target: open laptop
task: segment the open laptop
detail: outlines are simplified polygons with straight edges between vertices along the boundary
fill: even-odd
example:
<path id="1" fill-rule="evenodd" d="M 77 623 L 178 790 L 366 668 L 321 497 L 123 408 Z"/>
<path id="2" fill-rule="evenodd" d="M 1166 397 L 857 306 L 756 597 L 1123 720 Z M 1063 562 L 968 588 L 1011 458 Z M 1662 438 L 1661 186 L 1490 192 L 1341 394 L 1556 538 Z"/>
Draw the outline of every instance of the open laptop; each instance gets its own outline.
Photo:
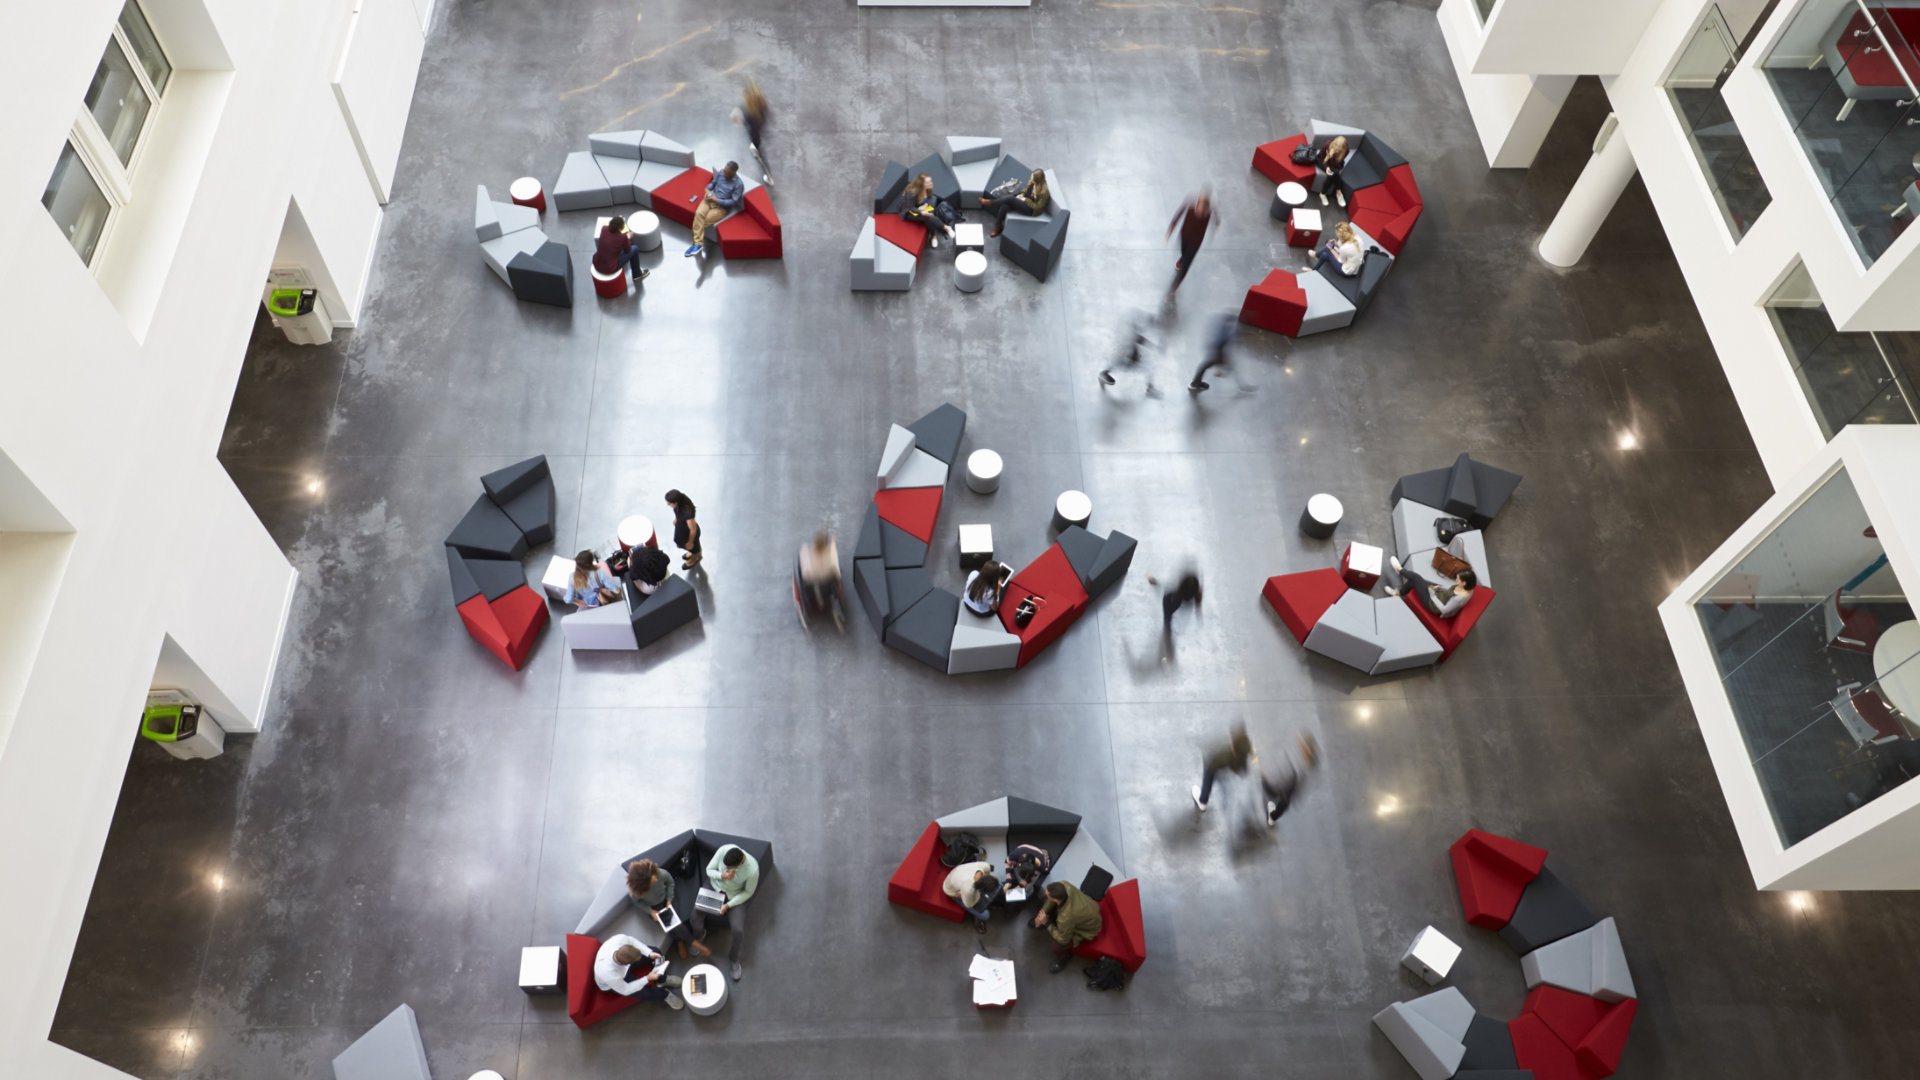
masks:
<path id="1" fill-rule="evenodd" d="M 719 914 L 726 903 L 726 898 L 724 894 L 701 886 L 698 891 L 695 907 L 700 911 L 709 914 Z"/>

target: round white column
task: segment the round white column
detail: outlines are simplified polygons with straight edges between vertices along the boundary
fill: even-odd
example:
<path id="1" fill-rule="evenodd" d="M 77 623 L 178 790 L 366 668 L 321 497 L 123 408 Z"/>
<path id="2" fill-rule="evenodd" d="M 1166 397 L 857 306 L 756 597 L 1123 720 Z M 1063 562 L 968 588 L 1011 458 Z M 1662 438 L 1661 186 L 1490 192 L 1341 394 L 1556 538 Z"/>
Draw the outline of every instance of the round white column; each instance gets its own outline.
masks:
<path id="1" fill-rule="evenodd" d="M 1549 264 L 1569 268 L 1578 262 L 1637 169 L 1624 138 L 1616 129 L 1613 118 L 1609 117 L 1593 154 L 1538 244 L 1538 252 Z"/>

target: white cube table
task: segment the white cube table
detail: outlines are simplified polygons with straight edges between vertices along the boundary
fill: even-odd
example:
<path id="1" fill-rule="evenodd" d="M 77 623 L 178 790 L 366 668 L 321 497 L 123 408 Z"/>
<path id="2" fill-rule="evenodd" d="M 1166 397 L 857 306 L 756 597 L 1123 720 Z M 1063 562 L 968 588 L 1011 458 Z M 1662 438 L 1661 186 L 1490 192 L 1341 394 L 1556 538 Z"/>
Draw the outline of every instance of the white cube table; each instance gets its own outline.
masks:
<path id="1" fill-rule="evenodd" d="M 541 580 L 544 591 L 552 600 L 564 602 L 574 568 L 574 561 L 564 556 L 555 555 L 551 557 Z"/>
<path id="2" fill-rule="evenodd" d="M 973 251 L 985 252 L 985 230 L 983 224 L 963 222 L 955 226 L 954 237 L 956 248 L 958 252 Z"/>
<path id="3" fill-rule="evenodd" d="M 1417 936 L 1401 959 L 1402 965 L 1420 976 L 1430 985 L 1437 985 L 1445 979 L 1462 951 L 1461 946 L 1453 942 L 1432 926 L 1427 926 Z"/>
<path id="4" fill-rule="evenodd" d="M 562 949 L 558 946 L 523 947 L 520 961 L 519 986 L 528 995 L 555 995 L 564 993 L 564 962 Z"/>
<path id="5" fill-rule="evenodd" d="M 977 569 L 994 556 L 991 524 L 960 524 L 959 529 L 960 566 L 966 570 Z"/>

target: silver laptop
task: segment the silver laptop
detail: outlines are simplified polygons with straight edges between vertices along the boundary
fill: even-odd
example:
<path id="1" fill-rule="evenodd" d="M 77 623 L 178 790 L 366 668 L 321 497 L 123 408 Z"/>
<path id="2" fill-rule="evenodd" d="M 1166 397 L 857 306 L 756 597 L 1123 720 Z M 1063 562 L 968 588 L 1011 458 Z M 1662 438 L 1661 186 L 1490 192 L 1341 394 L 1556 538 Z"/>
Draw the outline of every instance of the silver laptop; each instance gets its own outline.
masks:
<path id="1" fill-rule="evenodd" d="M 695 907 L 706 914 L 719 914 L 726 901 L 725 894 L 701 886 L 698 891 Z"/>

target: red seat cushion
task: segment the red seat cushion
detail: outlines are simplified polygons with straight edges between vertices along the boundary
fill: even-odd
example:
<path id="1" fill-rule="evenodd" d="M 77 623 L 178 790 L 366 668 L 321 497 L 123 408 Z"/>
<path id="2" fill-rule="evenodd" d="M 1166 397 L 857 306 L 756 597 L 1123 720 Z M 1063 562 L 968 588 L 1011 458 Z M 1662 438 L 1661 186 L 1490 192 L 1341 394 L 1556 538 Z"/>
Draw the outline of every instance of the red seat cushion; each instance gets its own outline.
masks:
<path id="1" fill-rule="evenodd" d="M 1381 245 L 1391 253 L 1397 256 L 1421 214 L 1423 207 L 1416 205 L 1390 221 L 1380 224 L 1377 231 L 1368 230 Z"/>
<path id="2" fill-rule="evenodd" d="M 506 662 L 516 671 L 523 665 L 540 631 L 548 624 L 550 616 L 544 597 L 523 584 L 490 603 L 490 608 L 506 634 L 507 648 Z"/>
<path id="3" fill-rule="evenodd" d="M 569 1016 L 582 1030 L 639 1003 L 638 998 L 600 990 L 594 980 L 594 962 L 601 942 L 594 938 L 576 934 L 567 934 L 565 938 L 566 966 L 565 976 Z"/>
<path id="4" fill-rule="evenodd" d="M 1000 613 L 1004 628 L 1023 640 L 1016 666 L 1023 666 L 1061 634 L 1084 610 L 1089 597 L 1060 545 L 1056 543 L 1011 579 L 1005 591 Z M 1043 602 L 1025 628 L 1015 626 L 1014 616 L 1021 600 L 1028 595 L 1038 596 Z"/>
<path id="5" fill-rule="evenodd" d="M 874 499 L 880 519 L 898 527 L 924 542 L 931 543 L 941 503 L 943 489 L 938 487 L 919 487 L 915 488 L 890 488 L 876 492 Z"/>
<path id="6" fill-rule="evenodd" d="M 1471 829 L 1450 846 L 1449 852 L 1467 922 L 1493 931 L 1505 926 L 1512 916 L 1527 884 L 1537 877 L 1548 854 L 1546 850 L 1476 829 Z"/>
<path id="7" fill-rule="evenodd" d="M 1607 1006 L 1607 1011 L 1587 1035 L 1573 1049 L 1576 1058 L 1589 1075 L 1596 1078 L 1608 1077 L 1617 1071 L 1632 1021 L 1637 1011 L 1637 1000 L 1626 999 Z"/>
<path id="8" fill-rule="evenodd" d="M 1519 1068 L 1532 1071 L 1534 1080 L 1590 1080 L 1583 1072 L 1571 1049 L 1549 1029 L 1540 1017 L 1530 1012 L 1524 1013 L 1507 1024 Z"/>
<path id="9" fill-rule="evenodd" d="M 694 212 L 712 178 L 711 172 L 695 166 L 651 191 L 651 207 L 658 215 L 691 227 Z"/>
<path id="10" fill-rule="evenodd" d="M 1299 134 L 1284 139 L 1260 145 L 1255 150 L 1252 167 L 1276 183 L 1292 181 L 1307 185 L 1312 182 L 1315 172 L 1314 166 L 1293 163 L 1290 158 L 1293 148 L 1306 144 L 1307 138 L 1306 134 Z"/>
<path id="11" fill-rule="evenodd" d="M 457 612 L 470 635 L 504 663 L 513 664 L 508 647 L 507 634 L 485 599 L 484 595 L 477 595 L 457 606 Z"/>
<path id="12" fill-rule="evenodd" d="M 1383 184 L 1403 210 L 1422 206 L 1423 202 L 1410 166 L 1403 164 L 1390 169 Z"/>
<path id="13" fill-rule="evenodd" d="M 874 214 L 875 234 L 913 255 L 917 260 L 920 256 L 929 238 L 928 229 L 917 223 L 904 220 L 897 214 Z"/>
<path id="14" fill-rule="evenodd" d="M 1337 569 L 1323 569 L 1270 577 L 1263 588 L 1262 596 L 1276 611 L 1296 638 L 1303 643 L 1314 626 L 1348 588 Z"/>
<path id="15" fill-rule="evenodd" d="M 1482 585 L 1475 589 L 1467 605 L 1453 618 L 1443 619 L 1433 615 L 1412 593 L 1403 593 L 1402 598 L 1443 648 L 1442 659 L 1448 659 L 1466 637 L 1481 614 L 1493 600 L 1495 594 L 1492 588 Z"/>
<path id="16" fill-rule="evenodd" d="M 716 228 L 720 241 L 722 254 L 729 259 L 744 258 L 778 258 L 782 256 L 781 225 L 764 187 L 756 187 L 746 194 L 741 212 L 721 222 Z"/>
<path id="17" fill-rule="evenodd" d="M 1294 272 L 1274 268 L 1263 281 L 1248 290 L 1239 317 L 1242 322 L 1288 336 L 1297 335 L 1308 306 L 1306 294 Z"/>
<path id="18" fill-rule="evenodd" d="M 1609 1004 L 1591 996 L 1547 985 L 1539 985 L 1529 992 L 1521 1011 L 1535 1015 L 1570 1049 L 1583 1041 L 1602 1020 L 1610 1008 Z"/>
<path id="19" fill-rule="evenodd" d="M 890 902 L 955 922 L 963 921 L 964 913 L 944 892 L 944 881 L 948 869 L 939 861 L 943 850 L 938 823 L 930 823 L 888 882 L 888 898 Z"/>
<path id="20" fill-rule="evenodd" d="M 1101 932 L 1093 939 L 1074 948 L 1075 955 L 1088 958 L 1112 957 L 1129 973 L 1136 971 L 1145 960 L 1144 926 L 1137 879 L 1112 884 L 1099 902 L 1103 923 Z"/>

